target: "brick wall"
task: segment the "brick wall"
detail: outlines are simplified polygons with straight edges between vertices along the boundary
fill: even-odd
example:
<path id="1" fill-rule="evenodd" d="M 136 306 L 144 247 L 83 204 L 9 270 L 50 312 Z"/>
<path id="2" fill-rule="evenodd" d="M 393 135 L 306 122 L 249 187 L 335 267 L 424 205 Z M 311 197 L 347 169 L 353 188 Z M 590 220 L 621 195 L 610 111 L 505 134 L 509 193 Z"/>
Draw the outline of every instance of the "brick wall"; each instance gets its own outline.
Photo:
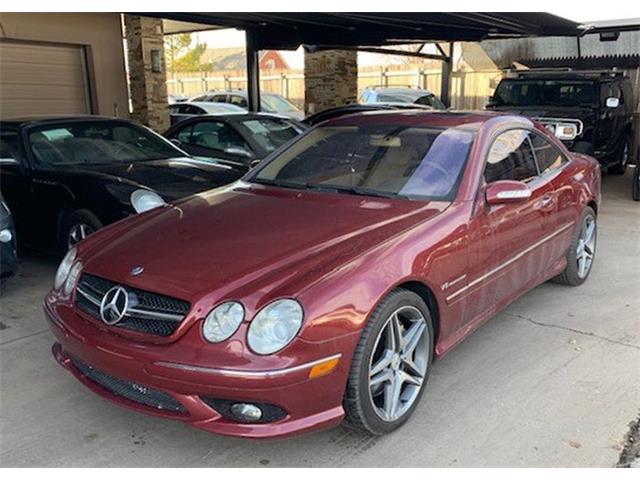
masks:
<path id="1" fill-rule="evenodd" d="M 125 15 L 125 27 L 128 55 L 130 91 L 133 111 L 132 118 L 149 127 L 159 132 L 164 132 L 169 126 L 169 119 L 167 105 L 166 71 L 163 38 L 162 21 L 158 19 L 129 15 Z M 155 59 L 159 70 L 154 72 L 153 64 Z"/>
<path id="2" fill-rule="evenodd" d="M 305 80 L 305 103 L 307 115 L 329 108 L 357 102 L 357 51 L 328 50 L 314 53 L 304 53 Z"/>

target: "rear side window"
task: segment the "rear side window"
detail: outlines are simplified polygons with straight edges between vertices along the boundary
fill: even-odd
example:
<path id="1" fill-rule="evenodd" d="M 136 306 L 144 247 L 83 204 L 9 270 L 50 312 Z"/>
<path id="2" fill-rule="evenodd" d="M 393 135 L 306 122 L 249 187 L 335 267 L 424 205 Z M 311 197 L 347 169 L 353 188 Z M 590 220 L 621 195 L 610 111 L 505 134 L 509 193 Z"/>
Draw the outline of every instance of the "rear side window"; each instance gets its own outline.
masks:
<path id="1" fill-rule="evenodd" d="M 543 137 L 535 133 L 531 132 L 530 137 L 540 173 L 543 174 L 553 171 L 559 168 L 567 162 L 566 158 L 555 145 L 552 144 Z"/>
<path id="2" fill-rule="evenodd" d="M 515 130 L 510 130 L 499 135 L 495 140 L 489 152 L 485 169 L 485 181 L 489 183 L 500 180 L 512 180 L 528 182 L 534 179 L 538 174 L 534 156 L 529 139 L 529 132 L 525 130 L 517 129 Z"/>

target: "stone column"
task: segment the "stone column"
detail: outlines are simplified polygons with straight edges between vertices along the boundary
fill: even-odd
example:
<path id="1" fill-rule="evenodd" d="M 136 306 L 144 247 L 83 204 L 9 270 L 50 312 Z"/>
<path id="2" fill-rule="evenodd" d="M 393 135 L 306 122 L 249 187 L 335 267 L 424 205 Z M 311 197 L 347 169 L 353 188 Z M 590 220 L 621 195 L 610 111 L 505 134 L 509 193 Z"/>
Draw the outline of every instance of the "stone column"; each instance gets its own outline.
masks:
<path id="1" fill-rule="evenodd" d="M 158 19 L 131 15 L 125 15 L 125 31 L 127 43 L 127 52 L 128 58 L 130 93 L 133 111 L 132 118 L 160 133 L 164 132 L 170 125 L 167 104 L 168 106 L 162 20 Z"/>
<path id="2" fill-rule="evenodd" d="M 329 108 L 357 102 L 357 52 L 344 50 L 328 50 L 312 53 L 305 52 L 304 57 L 305 79 L 305 110 L 308 115 Z"/>

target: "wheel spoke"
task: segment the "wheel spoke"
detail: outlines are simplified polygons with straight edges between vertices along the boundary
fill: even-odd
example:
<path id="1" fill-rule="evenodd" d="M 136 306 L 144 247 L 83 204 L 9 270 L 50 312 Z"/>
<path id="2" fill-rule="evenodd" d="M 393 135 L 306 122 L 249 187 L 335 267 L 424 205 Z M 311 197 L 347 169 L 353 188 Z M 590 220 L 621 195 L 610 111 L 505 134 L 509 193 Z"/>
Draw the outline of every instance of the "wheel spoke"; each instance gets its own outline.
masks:
<path id="1" fill-rule="evenodd" d="M 593 236 L 595 229 L 595 222 L 592 221 L 587 224 L 586 230 L 583 241 L 585 245 L 589 244 Z"/>
<path id="2" fill-rule="evenodd" d="M 393 353 L 390 349 L 386 349 L 380 359 L 373 364 L 370 369 L 370 378 L 374 377 L 375 375 L 379 373 L 390 365 Z"/>
<path id="3" fill-rule="evenodd" d="M 392 382 L 393 378 L 393 372 L 389 369 L 385 369 L 375 375 L 372 375 L 369 381 L 370 388 L 376 387 L 381 384 L 388 382 Z"/>
<path id="4" fill-rule="evenodd" d="M 579 274 L 582 278 L 584 276 L 586 268 L 586 259 L 584 255 L 581 255 L 578 259 L 578 266 Z"/>
<path id="5" fill-rule="evenodd" d="M 389 384 L 385 386 L 384 399 L 384 411 L 388 420 L 393 420 L 400 405 L 400 399 L 402 388 L 402 381 L 399 372 L 392 376 L 392 380 Z"/>
<path id="6" fill-rule="evenodd" d="M 392 350 L 396 352 L 402 351 L 403 344 L 402 329 L 398 315 L 396 312 L 391 318 L 389 322 L 389 327 L 392 332 L 393 344 Z"/>
<path id="7" fill-rule="evenodd" d="M 402 383 L 406 383 L 418 386 L 422 385 L 422 377 L 418 375 L 411 375 L 406 372 L 400 372 L 401 380 L 402 378 Z"/>
<path id="8" fill-rule="evenodd" d="M 420 370 L 418 366 L 412 359 L 408 358 L 403 358 L 402 361 L 404 369 L 406 374 L 421 377 L 422 375 Z"/>
<path id="9" fill-rule="evenodd" d="M 403 338 L 403 348 L 401 352 L 403 358 L 411 358 L 412 354 L 419 342 L 426 327 L 425 323 L 421 320 L 417 321 L 408 329 Z"/>

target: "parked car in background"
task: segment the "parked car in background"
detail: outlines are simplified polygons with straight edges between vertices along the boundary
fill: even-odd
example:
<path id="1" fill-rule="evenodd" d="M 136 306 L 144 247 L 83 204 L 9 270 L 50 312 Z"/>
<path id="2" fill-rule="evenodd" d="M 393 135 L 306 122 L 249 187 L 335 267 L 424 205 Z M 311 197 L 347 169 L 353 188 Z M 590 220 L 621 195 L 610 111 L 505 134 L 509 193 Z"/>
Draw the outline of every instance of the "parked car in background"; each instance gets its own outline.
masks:
<path id="1" fill-rule="evenodd" d="M 147 194 L 136 198 L 138 203 L 170 201 L 232 182 L 241 174 L 226 166 L 194 159 L 167 140 L 150 130 L 124 119 L 88 117 L 47 117 L 0 121 L 1 156 L 0 171 L 1 192 L 12 211 L 21 243 L 41 248 L 57 247 L 64 251 L 103 226 L 136 213 L 136 206 L 131 198 L 134 191 L 141 190 Z"/>
<path id="2" fill-rule="evenodd" d="M 636 153 L 636 159 L 634 171 L 632 178 L 632 198 L 636 201 L 640 201 L 640 146 Z"/>
<path id="3" fill-rule="evenodd" d="M 430 111 L 434 108 L 421 105 L 409 103 L 396 103 L 392 104 L 380 103 L 372 103 L 368 104 L 352 104 L 326 109 L 308 116 L 302 122 L 309 126 L 314 126 L 324 121 L 347 115 L 358 113 L 371 112 L 387 110 L 405 110 Z"/>
<path id="4" fill-rule="evenodd" d="M 169 94 L 168 97 L 168 102 L 170 105 L 173 104 L 187 101 L 188 99 L 187 95 Z"/>
<path id="5" fill-rule="evenodd" d="M 446 106 L 442 102 L 437 96 L 428 90 L 407 86 L 392 86 L 388 87 L 382 86 L 371 86 L 365 88 L 360 97 L 360 103 L 365 104 L 375 103 L 394 104 L 415 104 L 433 108 L 439 110 L 446 110 Z"/>
<path id="6" fill-rule="evenodd" d="M 302 120 L 305 114 L 283 96 L 276 94 L 265 92 L 260 92 L 260 109 L 262 112 L 283 115 L 298 120 Z M 222 91 L 213 91 L 200 94 L 188 99 L 192 102 L 216 102 L 229 103 L 239 106 L 246 110 L 248 109 L 248 93 L 244 90 L 226 90 Z"/>
<path id="7" fill-rule="evenodd" d="M 495 111 L 518 113 L 538 120 L 559 137 L 570 150 L 593 155 L 611 173 L 624 174 L 629 160 L 633 136 L 633 114 L 635 103 L 631 81 L 621 72 L 605 70 L 587 71 L 563 70 L 559 69 L 535 70 L 512 72 L 500 82 L 486 108 Z"/>
<path id="8" fill-rule="evenodd" d="M 8 277 L 14 274 L 17 268 L 17 241 L 16 234 L 11 212 L 0 194 L 0 278 L 4 280 Z"/>
<path id="9" fill-rule="evenodd" d="M 340 117 L 313 128 L 269 157 L 244 178 L 225 188 L 186 198 L 107 227 L 71 250 L 59 266 L 53 288 L 44 301 L 45 314 L 56 339 L 52 352 L 59 363 L 94 392 L 127 408 L 182 421 L 214 433 L 247 437 L 277 437 L 337 425 L 345 416 L 356 428 L 380 435 L 398 429 L 411 415 L 424 392 L 433 359 L 442 356 L 495 313 L 538 284 L 552 278 L 561 283 L 578 286 L 588 279 L 595 255 L 601 172 L 595 159 L 570 152 L 542 126 L 523 117 L 491 114 L 378 112 Z"/>
<path id="10" fill-rule="evenodd" d="M 292 119 L 282 116 L 260 113 L 244 113 L 235 115 L 216 115 L 196 116 L 171 127 L 164 135 L 182 149 L 196 157 L 206 157 L 237 168 L 245 172 L 254 164 L 301 133 L 306 129 L 305 125 Z"/>
<path id="11" fill-rule="evenodd" d="M 209 102 L 185 102 L 169 105 L 170 124 L 173 125 L 181 121 L 194 116 L 210 114 L 218 115 L 235 114 L 245 114 L 247 110 L 232 104 Z"/>

